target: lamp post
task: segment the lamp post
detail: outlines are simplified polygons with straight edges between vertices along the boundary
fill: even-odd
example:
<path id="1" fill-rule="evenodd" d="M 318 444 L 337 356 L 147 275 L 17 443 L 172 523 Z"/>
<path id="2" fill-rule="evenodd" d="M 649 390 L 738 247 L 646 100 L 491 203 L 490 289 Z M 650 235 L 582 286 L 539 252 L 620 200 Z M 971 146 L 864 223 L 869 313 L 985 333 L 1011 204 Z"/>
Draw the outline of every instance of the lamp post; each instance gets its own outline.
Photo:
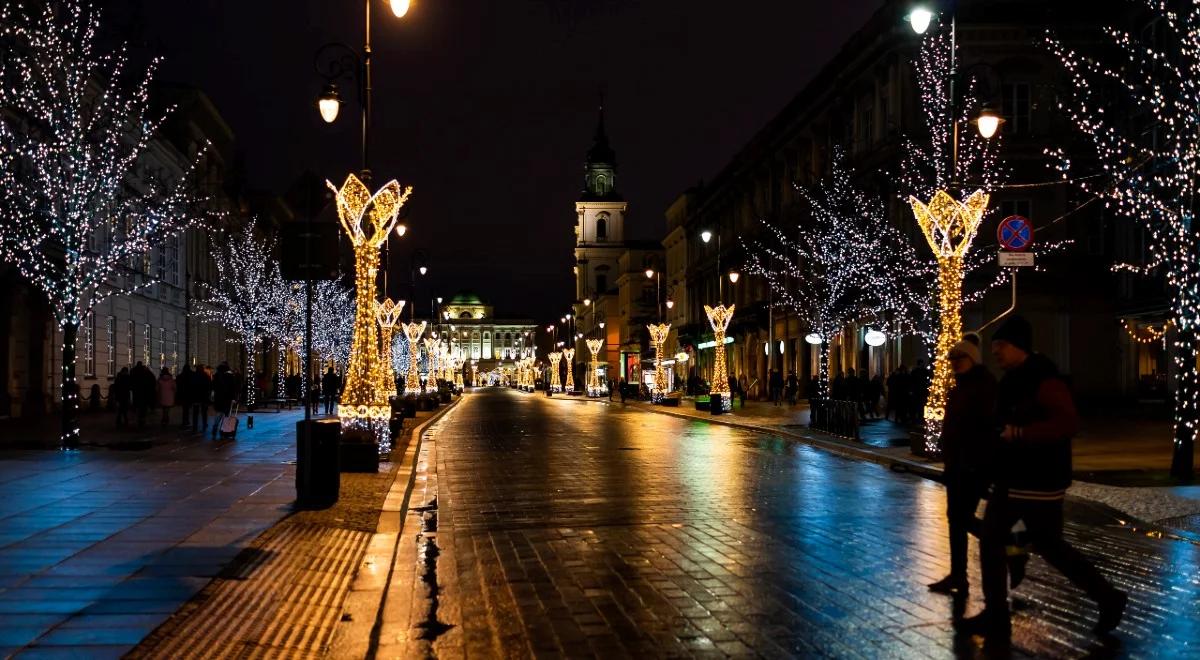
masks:
<path id="1" fill-rule="evenodd" d="M 336 81 L 349 77 L 356 83 L 361 111 L 361 178 L 369 184 L 371 176 L 369 165 L 369 141 L 372 113 L 371 42 L 371 0 L 364 0 L 364 43 L 361 55 L 346 44 L 338 42 L 328 43 L 318 49 L 314 58 L 314 66 L 318 74 L 325 79 L 325 84 L 316 99 L 315 104 L 323 121 L 330 124 L 337 120 L 343 101 Z M 393 15 L 399 18 L 405 17 L 409 8 L 409 0 L 390 0 Z"/>
<path id="2" fill-rule="evenodd" d="M 670 324 L 662 322 L 663 314 L 661 300 L 661 274 L 650 267 L 645 272 L 648 279 L 655 278 L 656 298 L 656 313 L 658 317 L 659 323 L 647 324 L 647 330 L 655 351 L 655 367 L 654 390 L 651 397 L 653 403 L 658 403 L 662 401 L 669 386 L 668 379 L 663 367 L 662 360 L 664 346 L 670 330 Z"/>

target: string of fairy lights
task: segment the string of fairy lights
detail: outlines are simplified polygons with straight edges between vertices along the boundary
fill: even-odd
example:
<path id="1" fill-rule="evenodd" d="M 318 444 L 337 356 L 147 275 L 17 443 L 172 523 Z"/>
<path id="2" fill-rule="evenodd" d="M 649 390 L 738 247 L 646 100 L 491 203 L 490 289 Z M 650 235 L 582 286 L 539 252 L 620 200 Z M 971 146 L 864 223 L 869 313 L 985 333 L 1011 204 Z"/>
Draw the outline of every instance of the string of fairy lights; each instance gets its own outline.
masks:
<path id="1" fill-rule="evenodd" d="M 1142 263 L 1117 263 L 1115 270 L 1144 275 L 1162 275 L 1171 299 L 1169 321 L 1173 330 L 1172 351 L 1176 377 L 1172 475 L 1192 477 L 1194 444 L 1200 431 L 1200 371 L 1197 367 L 1197 323 L 1200 318 L 1200 241 L 1195 230 L 1194 200 L 1200 189 L 1200 89 L 1200 4 L 1142 0 L 1138 3 L 1158 19 L 1153 42 L 1111 27 L 1104 30 L 1109 45 L 1122 56 L 1105 60 L 1121 64 L 1115 67 L 1069 47 L 1052 34 L 1046 37 L 1047 47 L 1058 57 L 1073 83 L 1074 97 L 1057 105 L 1090 141 L 1106 176 L 1100 181 L 1078 178 L 1073 181 L 1079 189 L 1102 197 L 1118 217 L 1131 221 L 1145 233 L 1148 258 Z M 1046 152 L 1058 157 L 1061 176 L 1067 180 L 1073 163 L 1061 149 Z M 1121 112 L 1104 112 L 1121 101 Z"/>
<path id="2" fill-rule="evenodd" d="M 810 220 L 796 228 L 794 239 L 777 227 L 767 224 L 767 236 L 759 240 L 744 240 L 747 272 L 763 277 L 773 292 L 775 302 L 793 311 L 816 335 L 819 352 L 818 398 L 825 398 L 828 392 L 830 343 L 847 327 L 865 317 L 892 318 L 894 326 L 915 333 L 930 304 L 924 297 L 928 282 L 936 272 L 928 260 L 919 256 L 907 237 L 887 221 L 883 200 L 855 186 L 841 150 L 835 148 L 831 162 L 831 175 L 810 189 L 796 187 L 809 212 Z"/>
<path id="3" fill-rule="evenodd" d="M 256 402 L 256 356 L 261 342 L 274 336 L 272 329 L 279 330 L 279 311 L 287 305 L 292 289 L 281 277 L 278 264 L 273 258 L 275 240 L 273 236 L 259 237 L 252 222 L 247 222 L 241 229 L 221 234 L 216 246 L 218 254 L 215 259 L 217 274 L 214 283 L 200 283 L 203 298 L 192 313 L 198 318 L 222 325 L 236 334 L 229 340 L 241 343 L 245 359 L 246 370 L 244 377 L 246 404 L 252 407 Z"/>
<path id="4" fill-rule="evenodd" d="M 65 0 L 31 9 L 19 1 L 0 4 L 0 37 L 7 43 L 0 67 L 0 175 L 0 260 L 11 265 L 49 301 L 61 332 L 62 447 L 77 448 L 79 439 L 75 348 L 80 322 L 103 298 L 153 283 L 147 276 L 141 285 L 123 277 L 130 266 L 182 231 L 216 215 L 205 210 L 207 197 L 194 191 L 194 169 L 203 157 L 203 148 L 173 176 L 164 176 L 145 167 L 142 158 L 172 109 L 152 112 L 149 95 L 157 60 L 138 79 L 124 48 L 102 55 L 97 46 L 100 13 L 79 0 Z"/>

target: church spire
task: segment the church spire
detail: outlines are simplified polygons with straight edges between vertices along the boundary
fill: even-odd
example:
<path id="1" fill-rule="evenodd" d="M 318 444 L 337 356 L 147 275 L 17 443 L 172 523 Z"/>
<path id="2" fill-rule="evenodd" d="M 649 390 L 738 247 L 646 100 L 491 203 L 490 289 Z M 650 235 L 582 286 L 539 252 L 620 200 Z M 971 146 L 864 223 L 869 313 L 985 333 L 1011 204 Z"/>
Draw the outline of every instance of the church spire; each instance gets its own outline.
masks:
<path id="1" fill-rule="evenodd" d="M 615 154 L 609 143 L 606 131 L 603 95 L 601 95 L 598 118 L 591 148 L 587 152 L 585 163 L 585 183 L 582 200 L 621 200 L 615 185 L 617 162 Z"/>

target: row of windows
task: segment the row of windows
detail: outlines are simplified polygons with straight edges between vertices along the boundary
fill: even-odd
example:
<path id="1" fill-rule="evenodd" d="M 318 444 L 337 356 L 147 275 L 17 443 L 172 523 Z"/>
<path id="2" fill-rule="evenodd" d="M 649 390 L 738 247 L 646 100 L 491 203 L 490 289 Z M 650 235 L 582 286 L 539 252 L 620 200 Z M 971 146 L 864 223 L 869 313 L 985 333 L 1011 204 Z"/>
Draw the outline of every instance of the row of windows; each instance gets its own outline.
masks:
<path id="1" fill-rule="evenodd" d="M 157 280 L 173 286 L 179 286 L 179 258 L 180 236 L 171 236 L 159 247 L 140 255 L 131 256 L 127 265 L 130 269 L 140 273 L 149 273 L 153 270 Z M 111 249 L 113 236 L 111 231 L 106 228 L 98 232 L 102 239 L 102 246 L 98 246 L 95 233 L 88 236 L 86 246 L 89 251 L 96 252 L 100 251 L 107 252 Z"/>
<path id="2" fill-rule="evenodd" d="M 151 324 L 143 324 L 141 330 L 141 351 L 139 356 L 135 340 L 138 334 L 138 324 L 130 320 L 125 323 L 125 366 L 132 366 L 138 360 L 151 369 L 170 368 L 174 371 L 178 368 L 179 356 L 179 330 L 171 330 L 169 335 L 165 328 L 159 327 L 156 334 Z M 94 313 L 89 313 L 83 324 L 83 364 L 85 377 L 95 378 L 97 360 L 96 349 L 97 321 Z M 115 376 L 117 369 L 117 319 L 113 316 L 107 316 L 105 324 L 105 354 L 106 374 L 110 377 Z M 153 350 L 157 338 L 157 353 Z"/>

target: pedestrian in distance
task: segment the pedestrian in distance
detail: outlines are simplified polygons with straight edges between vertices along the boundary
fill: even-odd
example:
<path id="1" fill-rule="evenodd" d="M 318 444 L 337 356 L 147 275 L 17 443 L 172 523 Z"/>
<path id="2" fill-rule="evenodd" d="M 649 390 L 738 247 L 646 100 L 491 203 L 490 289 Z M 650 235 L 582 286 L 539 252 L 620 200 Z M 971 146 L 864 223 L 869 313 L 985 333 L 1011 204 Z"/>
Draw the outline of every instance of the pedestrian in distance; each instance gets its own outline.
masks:
<path id="1" fill-rule="evenodd" d="M 884 384 L 883 379 L 881 374 L 876 374 L 870 381 L 867 397 L 867 406 L 869 416 L 874 419 L 879 419 L 880 415 L 880 402 L 883 395 Z"/>
<path id="2" fill-rule="evenodd" d="M 774 406 L 780 406 L 784 387 L 784 381 L 782 373 L 776 369 L 772 369 L 769 376 L 769 389 L 771 401 Z"/>
<path id="3" fill-rule="evenodd" d="M 89 390 L 88 405 L 89 412 L 98 412 L 101 408 L 101 390 L 99 384 L 93 384 Z"/>
<path id="4" fill-rule="evenodd" d="M 789 370 L 785 385 L 786 396 L 789 407 L 793 407 L 796 405 L 799 387 L 799 382 L 795 373 L 793 370 Z"/>
<path id="5" fill-rule="evenodd" d="M 1063 539 L 1063 499 L 1071 481 L 1071 438 L 1078 430 L 1078 416 L 1070 390 L 1050 359 L 1033 351 L 1033 328 L 1022 316 L 1009 317 L 993 334 L 990 351 L 1004 373 L 998 387 L 997 428 L 1002 429 L 997 447 L 993 491 L 984 516 L 980 552 L 985 608 L 980 614 L 960 622 L 960 630 L 984 635 L 991 646 L 1007 646 L 1011 633 L 1008 602 L 1006 551 L 1011 529 L 1018 520 L 1024 522 L 1033 550 L 1099 604 L 1099 615 L 1094 631 L 1106 635 L 1121 622 L 1129 596 L 1109 583 L 1084 555 Z"/>
<path id="6" fill-rule="evenodd" d="M 176 385 L 176 401 L 181 409 L 181 427 L 186 430 L 190 428 L 192 423 L 191 414 L 191 388 L 193 381 L 193 372 L 190 365 L 185 364 L 175 381 Z"/>
<path id="7" fill-rule="evenodd" d="M 626 403 L 627 393 L 627 385 L 625 379 L 622 378 L 619 384 L 620 396 L 621 402 L 623 405 Z"/>
<path id="8" fill-rule="evenodd" d="M 237 377 L 231 371 L 227 363 L 222 363 L 218 368 L 213 380 L 213 404 L 216 415 L 212 435 L 214 439 L 218 436 L 218 432 L 224 417 L 228 416 L 231 410 L 239 389 Z"/>
<path id="9" fill-rule="evenodd" d="M 749 388 L 749 382 L 745 372 L 737 379 L 741 408 L 744 409 L 745 405 L 745 400 L 748 388 Z"/>
<path id="10" fill-rule="evenodd" d="M 341 379 L 331 365 L 327 370 L 322 379 L 321 388 L 324 396 L 325 408 L 324 414 L 328 416 L 333 414 L 334 407 L 341 388 Z"/>
<path id="11" fill-rule="evenodd" d="M 189 414 L 192 418 L 192 430 L 203 435 L 207 430 L 208 414 L 212 393 L 212 382 L 207 365 L 200 365 L 193 373 L 191 378 L 190 393 L 192 409 Z"/>
<path id="12" fill-rule="evenodd" d="M 157 381 L 151 370 L 139 361 L 130 372 L 133 404 L 137 415 L 137 426 L 140 430 L 144 428 L 148 410 L 156 399 L 156 389 Z"/>
<path id="13" fill-rule="evenodd" d="M 968 533 L 980 536 L 976 511 L 989 483 L 987 472 L 990 454 L 995 445 L 995 424 L 997 385 L 994 377 L 982 363 L 980 347 L 972 341 L 964 340 L 954 345 L 947 355 L 955 374 L 955 384 L 947 399 L 941 439 L 945 467 L 942 480 L 946 489 L 951 568 L 948 576 L 927 586 L 932 592 L 965 596 L 968 591 L 967 568 Z"/>
<path id="14" fill-rule="evenodd" d="M 123 428 L 128 425 L 128 415 L 129 411 L 132 385 L 129 367 L 122 367 L 114 381 L 110 396 L 115 400 L 116 406 L 116 424 L 117 428 Z"/>
<path id="15" fill-rule="evenodd" d="M 157 383 L 157 402 L 162 412 L 161 423 L 164 427 L 169 425 L 169 414 L 171 409 L 175 404 L 177 389 L 176 379 L 172 375 L 168 367 L 162 367 Z"/>

